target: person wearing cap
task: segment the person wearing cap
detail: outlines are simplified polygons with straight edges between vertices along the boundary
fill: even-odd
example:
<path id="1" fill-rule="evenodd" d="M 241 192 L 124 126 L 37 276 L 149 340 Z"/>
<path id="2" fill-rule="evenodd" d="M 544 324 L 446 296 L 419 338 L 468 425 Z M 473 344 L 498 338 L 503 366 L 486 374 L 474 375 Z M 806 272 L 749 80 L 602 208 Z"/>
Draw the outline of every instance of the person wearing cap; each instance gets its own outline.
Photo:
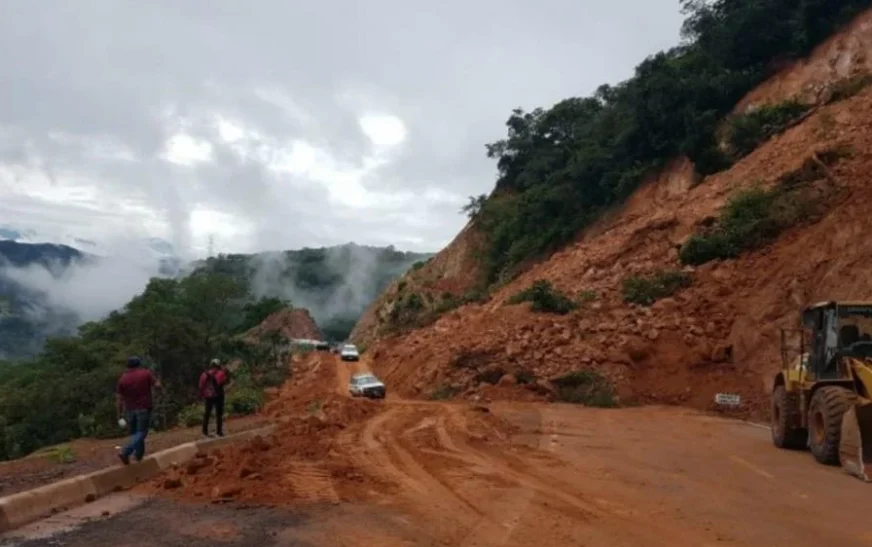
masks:
<path id="1" fill-rule="evenodd" d="M 127 369 L 118 380 L 116 388 L 116 407 L 119 424 L 126 425 L 121 419 L 125 415 L 131 437 L 130 442 L 120 450 L 119 457 L 124 465 L 128 465 L 130 456 L 134 455 L 137 461 L 141 461 L 145 453 L 145 439 L 148 433 L 153 405 L 152 388 L 160 389 L 161 383 L 150 370 L 141 366 L 141 358 L 133 356 L 127 359 Z"/>
<path id="2" fill-rule="evenodd" d="M 210 363 L 209 368 L 202 373 L 199 380 L 199 388 L 201 397 L 204 399 L 204 415 L 202 423 L 202 429 L 203 435 L 209 437 L 209 423 L 213 408 L 216 415 L 216 432 L 219 437 L 224 437 L 223 427 L 225 388 L 229 379 L 227 372 L 221 366 L 219 359 L 213 359 Z"/>

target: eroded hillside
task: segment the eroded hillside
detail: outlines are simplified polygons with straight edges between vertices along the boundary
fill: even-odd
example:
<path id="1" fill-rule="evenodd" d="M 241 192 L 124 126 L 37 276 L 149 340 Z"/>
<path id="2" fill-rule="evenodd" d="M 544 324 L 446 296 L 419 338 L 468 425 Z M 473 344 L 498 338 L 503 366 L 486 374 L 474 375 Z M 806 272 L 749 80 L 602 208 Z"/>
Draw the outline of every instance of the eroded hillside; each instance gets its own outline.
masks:
<path id="1" fill-rule="evenodd" d="M 864 75 L 872 51 L 872 14 L 867 12 L 812 53 L 748 94 L 737 110 L 798 98 L 812 108 L 725 171 L 701 179 L 688 159 L 673 160 L 656 178 L 640 186 L 623 205 L 602 216 L 573 243 L 492 292 L 486 303 L 473 296 L 478 282 L 474 223 L 428 264 L 393 285 L 371 309 L 354 333 L 369 347 L 377 371 L 402 393 L 422 397 L 553 397 L 554 385 L 547 381 L 578 370 L 595 371 L 610 380 L 622 402 L 664 402 L 709 408 L 716 392 L 740 393 L 745 400 L 744 413 L 765 414 L 765 389 L 779 363 L 779 327 L 795 326 L 799 307 L 814 301 L 833 298 L 872 298 L 872 283 L 864 259 L 872 249 L 862 236 L 872 225 L 864 206 L 872 195 L 866 180 L 872 164 L 872 92 Z M 743 237 L 761 240 L 752 245 L 735 238 L 732 251 L 716 250 L 728 259 L 694 259 L 681 250 L 695 233 L 711 244 L 728 215 L 730 199 L 763 202 L 772 210 Z M 539 280 L 547 281 L 579 307 L 567 314 L 537 313 L 526 303 L 511 305 L 505 302 Z M 672 276 L 672 295 L 655 295 L 653 304 L 631 294 L 638 283 Z M 427 313 L 410 314 L 405 329 L 397 309 L 406 310 L 413 292 Z M 453 300 L 439 310 L 439 299 L 450 292 Z M 453 270 L 445 264 L 463 264 Z"/>

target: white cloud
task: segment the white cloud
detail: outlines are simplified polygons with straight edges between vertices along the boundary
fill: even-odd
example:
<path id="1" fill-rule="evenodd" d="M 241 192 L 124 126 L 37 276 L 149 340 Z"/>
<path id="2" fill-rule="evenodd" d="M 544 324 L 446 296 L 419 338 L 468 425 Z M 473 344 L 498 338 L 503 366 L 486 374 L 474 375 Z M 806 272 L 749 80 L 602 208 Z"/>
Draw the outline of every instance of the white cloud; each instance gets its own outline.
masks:
<path id="1" fill-rule="evenodd" d="M 184 166 L 191 166 L 201 162 L 211 161 L 213 150 L 212 144 L 206 141 L 198 139 L 184 133 L 179 133 L 170 138 L 167 142 L 164 157 L 167 161 Z"/>
<path id="2" fill-rule="evenodd" d="M 383 148 L 392 148 L 402 143 L 406 138 L 406 128 L 402 121 L 398 117 L 390 115 L 367 115 L 359 118 L 359 123 L 363 131 L 376 147 Z"/>
<path id="3" fill-rule="evenodd" d="M 255 230 L 251 223 L 222 211 L 198 208 L 191 212 L 189 221 L 191 232 L 192 244 L 199 255 L 204 255 L 208 248 L 210 238 L 212 238 L 216 249 L 235 249 L 237 240 L 248 240 L 252 237 Z"/>
<path id="4" fill-rule="evenodd" d="M 645 56 L 678 42 L 681 17 L 675 0 L 618 0 L 598 5 L 570 0 L 554 0 L 546 5 L 514 0 L 448 1 L 431 5 L 424 13 L 417 4 L 395 0 L 372 0 L 362 12 L 349 0 L 313 4 L 260 0 L 257 9 L 239 10 L 236 0 L 215 0 L 204 3 L 94 1 L 74 6 L 62 0 L 0 3 L 0 71 L 9 76 L 0 90 L 0 213 L 4 224 L 28 224 L 83 232 L 82 237 L 98 240 L 112 234 L 149 232 L 172 241 L 180 251 L 203 248 L 203 234 L 215 231 L 225 250 L 242 252 L 340 243 L 407 244 L 431 251 L 448 242 L 466 221 L 458 211 L 466 196 L 491 190 L 496 170 L 482 145 L 502 137 L 511 108 L 545 106 L 565 97 L 592 92 L 599 84 L 625 79 Z M 217 234 L 214 218 L 233 229 L 233 235 Z"/>

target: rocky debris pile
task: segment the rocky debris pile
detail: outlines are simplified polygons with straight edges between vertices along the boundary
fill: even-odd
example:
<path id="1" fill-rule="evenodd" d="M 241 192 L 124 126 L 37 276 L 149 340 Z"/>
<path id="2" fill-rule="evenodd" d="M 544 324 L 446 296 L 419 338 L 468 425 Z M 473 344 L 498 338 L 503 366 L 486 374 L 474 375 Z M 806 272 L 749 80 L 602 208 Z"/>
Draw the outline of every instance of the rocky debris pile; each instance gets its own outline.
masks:
<path id="1" fill-rule="evenodd" d="M 381 481 L 367 475 L 356 467 L 340 437 L 343 432 L 379 412 L 381 407 L 376 402 L 331 396 L 306 415 L 288 418 L 278 425 L 273 434 L 267 437 L 258 436 L 242 444 L 230 446 L 198 456 L 184 466 L 178 466 L 152 481 L 151 488 L 169 493 L 176 497 L 194 500 L 209 500 L 215 503 L 233 501 L 278 505 L 299 502 L 349 501 Z"/>
<path id="2" fill-rule="evenodd" d="M 268 333 L 279 332 L 287 339 L 311 339 L 318 340 L 322 339 L 322 335 L 315 321 L 307 309 L 303 308 L 289 308 L 281 310 L 270 315 L 262 323 L 246 332 L 245 338 L 252 340 L 256 340 Z"/>
<path id="3" fill-rule="evenodd" d="M 717 392 L 741 395 L 744 415 L 763 417 L 768 411 L 767 394 L 774 374 L 781 365 L 779 327 L 795 327 L 801 307 L 822 299 L 872 299 L 872 280 L 863 269 L 872 246 L 857 235 L 872 229 L 872 219 L 862 207 L 872 196 L 866 177 L 872 165 L 872 87 L 850 99 L 821 107 L 800 124 L 769 141 L 727 171 L 695 182 L 686 161 L 639 189 L 620 210 L 600 220 L 576 242 L 494 292 L 489 302 L 467 305 L 444 314 L 436 323 L 402 336 L 387 337 L 368 347 L 378 374 L 404 395 L 426 398 L 464 397 L 476 399 L 530 397 L 553 398 L 553 380 L 574 371 L 591 370 L 613 382 L 620 401 L 677 404 L 710 410 Z M 825 182 L 836 189 L 822 217 L 793 226 L 768 246 L 730 260 L 715 260 L 694 268 L 681 265 L 678 250 L 691 234 L 709 225 L 734 193 L 758 183 L 768 188 L 800 171 L 809 158 L 833 149 L 850 151 L 829 167 Z M 628 277 L 678 271 L 688 275 L 690 284 L 648 306 L 624 302 L 623 286 Z M 528 304 L 507 305 L 505 301 L 541 278 L 572 299 L 584 300 L 578 310 L 564 316 L 533 312 Z"/>

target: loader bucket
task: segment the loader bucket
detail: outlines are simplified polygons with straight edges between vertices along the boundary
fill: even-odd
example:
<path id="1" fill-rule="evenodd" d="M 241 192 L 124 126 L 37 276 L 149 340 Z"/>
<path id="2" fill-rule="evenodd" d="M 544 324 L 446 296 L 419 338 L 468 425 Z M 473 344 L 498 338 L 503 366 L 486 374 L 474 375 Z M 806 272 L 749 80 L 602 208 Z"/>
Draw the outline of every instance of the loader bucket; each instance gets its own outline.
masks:
<path id="1" fill-rule="evenodd" d="M 872 401 L 866 401 L 852 406 L 843 416 L 839 451 L 841 466 L 846 472 L 867 482 L 872 482 Z"/>

